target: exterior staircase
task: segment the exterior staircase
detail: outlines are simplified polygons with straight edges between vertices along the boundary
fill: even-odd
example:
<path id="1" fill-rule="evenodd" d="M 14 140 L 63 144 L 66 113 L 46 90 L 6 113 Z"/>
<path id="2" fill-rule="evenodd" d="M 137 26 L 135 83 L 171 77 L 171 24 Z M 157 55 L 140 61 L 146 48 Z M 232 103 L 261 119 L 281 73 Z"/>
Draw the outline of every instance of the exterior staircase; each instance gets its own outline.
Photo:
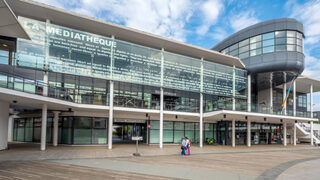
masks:
<path id="1" fill-rule="evenodd" d="M 310 124 L 304 123 L 296 123 L 297 137 L 301 143 L 302 142 L 310 143 L 311 139 L 310 134 L 311 136 L 311 131 Z M 320 134 L 318 133 L 319 131 L 314 129 L 313 132 L 313 141 L 315 145 L 320 145 Z"/>

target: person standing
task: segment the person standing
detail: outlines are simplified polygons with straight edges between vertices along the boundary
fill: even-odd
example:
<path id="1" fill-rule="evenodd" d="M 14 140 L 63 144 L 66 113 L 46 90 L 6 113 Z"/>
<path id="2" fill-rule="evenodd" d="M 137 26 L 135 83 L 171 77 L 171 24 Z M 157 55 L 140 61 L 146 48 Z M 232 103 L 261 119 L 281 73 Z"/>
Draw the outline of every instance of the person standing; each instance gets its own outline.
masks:
<path id="1" fill-rule="evenodd" d="M 187 136 L 186 138 L 186 147 L 188 151 L 188 155 L 191 155 L 190 148 L 191 146 L 191 142 L 188 138 Z"/>
<path id="2" fill-rule="evenodd" d="M 186 141 L 185 137 L 182 137 L 181 142 L 181 155 L 185 155 L 184 156 L 186 155 L 185 151 L 186 147 L 187 143 L 186 145 Z"/>

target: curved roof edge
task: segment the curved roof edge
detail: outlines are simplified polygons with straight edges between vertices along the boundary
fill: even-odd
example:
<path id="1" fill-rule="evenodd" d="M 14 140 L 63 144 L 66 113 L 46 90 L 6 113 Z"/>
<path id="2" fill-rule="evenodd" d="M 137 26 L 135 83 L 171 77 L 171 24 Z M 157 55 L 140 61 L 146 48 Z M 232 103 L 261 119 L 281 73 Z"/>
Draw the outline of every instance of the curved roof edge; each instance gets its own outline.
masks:
<path id="1" fill-rule="evenodd" d="M 113 34 L 117 39 L 137 44 L 161 50 L 163 47 L 166 51 L 199 59 L 203 58 L 208 61 L 229 66 L 234 66 L 238 68 L 245 69 L 245 66 L 240 59 L 230 56 L 222 54 L 218 52 L 188 44 L 178 41 L 156 35 L 142 31 L 120 25 L 108 22 L 95 18 L 79 14 L 41 3 L 28 0 L 10 0 L 8 3 L 17 16 L 24 16 L 38 20 L 45 21 L 48 19 L 54 24 L 80 30 L 104 36 L 111 37 Z"/>
<path id="2" fill-rule="evenodd" d="M 213 50 L 220 51 L 227 47 L 231 46 L 231 45 L 241 41 L 250 37 L 269 32 L 280 30 L 295 30 L 300 32 L 304 35 L 304 28 L 302 23 L 295 19 L 291 18 L 280 18 L 278 19 L 274 19 L 265 21 L 252 25 L 241 30 L 233 34 L 217 44 L 213 47 L 210 49 Z"/>

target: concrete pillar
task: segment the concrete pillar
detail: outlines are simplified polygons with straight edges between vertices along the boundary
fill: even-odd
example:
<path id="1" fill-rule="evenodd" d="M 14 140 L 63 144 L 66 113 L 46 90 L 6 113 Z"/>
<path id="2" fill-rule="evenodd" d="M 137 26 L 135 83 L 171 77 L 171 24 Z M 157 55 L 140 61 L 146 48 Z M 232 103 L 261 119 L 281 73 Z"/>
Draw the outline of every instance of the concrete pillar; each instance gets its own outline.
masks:
<path id="1" fill-rule="evenodd" d="M 41 148 L 40 148 L 43 152 L 46 148 L 46 138 L 47 122 L 47 104 L 43 104 L 42 107 L 42 116 L 41 131 Z"/>
<path id="2" fill-rule="evenodd" d="M 294 80 L 293 83 L 293 116 L 296 116 L 296 80 Z"/>
<path id="3" fill-rule="evenodd" d="M 199 130 L 200 128 L 200 134 L 199 132 L 200 136 L 200 147 L 203 147 L 203 95 L 204 94 L 200 93 L 200 126 Z"/>
<path id="4" fill-rule="evenodd" d="M 311 83 L 310 88 L 310 118 L 313 118 L 313 86 Z"/>
<path id="5" fill-rule="evenodd" d="M 163 113 L 164 99 L 164 95 L 163 88 L 161 88 L 160 91 L 160 129 L 159 144 L 160 148 L 163 148 Z"/>
<path id="6" fill-rule="evenodd" d="M 296 146 L 296 140 L 297 142 L 296 135 L 296 123 L 294 123 L 293 129 L 294 127 L 293 131 L 294 129 L 293 142 L 294 146 Z"/>
<path id="7" fill-rule="evenodd" d="M 313 121 L 311 121 L 310 124 L 310 137 L 311 139 L 310 138 L 311 145 L 314 145 L 313 132 Z"/>
<path id="8" fill-rule="evenodd" d="M 8 128 L 9 110 L 9 103 L 2 101 L 0 101 L 0 150 L 3 150 L 8 148 Z"/>
<path id="9" fill-rule="evenodd" d="M 287 124 L 285 121 L 283 124 L 283 145 L 286 146 L 287 146 Z"/>
<path id="10" fill-rule="evenodd" d="M 235 121 L 233 118 L 232 123 L 232 147 L 235 147 Z"/>
<path id="11" fill-rule="evenodd" d="M 59 117 L 59 113 L 61 112 L 57 111 L 52 112 L 54 113 L 53 124 L 53 146 L 57 146 L 58 144 L 58 131 Z"/>
<path id="12" fill-rule="evenodd" d="M 250 147 L 251 145 L 251 120 L 247 120 L 247 146 Z"/>
<path id="13" fill-rule="evenodd" d="M 13 140 L 13 134 L 14 120 L 14 116 L 16 115 L 10 115 L 8 119 L 8 142 L 12 142 Z"/>
<path id="14" fill-rule="evenodd" d="M 287 86 L 286 88 L 286 83 L 284 83 L 283 86 L 283 102 L 284 102 L 286 98 L 286 95 L 287 91 L 286 93 Z M 283 114 L 286 115 L 287 113 L 287 104 L 285 101 L 283 109 Z"/>
<path id="15" fill-rule="evenodd" d="M 44 85 L 43 90 L 43 96 L 48 96 L 48 84 L 49 86 L 48 79 L 48 72 L 44 72 L 43 81 Z"/>
<path id="16" fill-rule="evenodd" d="M 247 83 L 248 91 L 247 104 L 247 108 L 248 112 L 251 112 L 251 76 L 249 73 L 248 78 L 248 83 L 247 81 L 248 85 Z"/>
<path id="17" fill-rule="evenodd" d="M 112 150 L 112 140 L 113 124 L 113 104 L 114 104 L 113 100 L 114 94 L 113 95 L 114 91 L 114 81 L 110 80 L 112 81 L 109 81 L 110 85 L 109 84 L 110 91 L 109 96 L 110 94 L 109 101 L 109 115 L 108 132 L 108 149 Z"/>

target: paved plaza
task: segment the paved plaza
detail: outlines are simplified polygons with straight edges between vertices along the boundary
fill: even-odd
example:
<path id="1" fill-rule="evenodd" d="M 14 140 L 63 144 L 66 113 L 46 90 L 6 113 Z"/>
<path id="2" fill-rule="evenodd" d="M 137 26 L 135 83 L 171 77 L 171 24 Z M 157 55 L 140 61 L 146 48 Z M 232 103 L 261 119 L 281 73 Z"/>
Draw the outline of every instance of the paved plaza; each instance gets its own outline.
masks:
<path id="1" fill-rule="evenodd" d="M 202 179 L 282 179 L 318 179 L 318 168 L 320 164 L 320 148 L 307 145 L 299 145 L 295 147 L 290 145 L 286 147 L 281 145 L 257 146 L 253 146 L 249 148 L 245 146 L 238 146 L 235 148 L 228 146 L 205 146 L 204 148 L 192 147 L 192 156 L 183 156 L 179 155 L 179 145 L 168 145 L 161 149 L 157 146 L 142 145 L 139 147 L 142 157 L 135 157 L 131 154 L 135 152 L 135 145 L 119 145 L 115 144 L 113 150 L 109 150 L 104 146 L 65 146 L 51 147 L 50 145 L 46 151 L 40 151 L 38 144 L 16 144 L 10 144 L 10 150 L 0 151 L 0 179 L 91 179 Z"/>

